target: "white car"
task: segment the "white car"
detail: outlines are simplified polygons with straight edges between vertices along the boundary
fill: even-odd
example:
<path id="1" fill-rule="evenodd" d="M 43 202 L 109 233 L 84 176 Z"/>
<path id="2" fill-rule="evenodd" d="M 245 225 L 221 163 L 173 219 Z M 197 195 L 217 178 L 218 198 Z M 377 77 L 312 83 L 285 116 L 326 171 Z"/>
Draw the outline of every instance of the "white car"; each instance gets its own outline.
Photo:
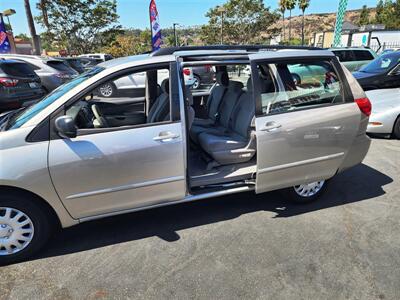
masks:
<path id="1" fill-rule="evenodd" d="M 117 95 L 135 95 L 137 96 L 142 95 L 146 85 L 146 72 L 142 72 L 120 78 L 114 81 L 110 81 L 99 87 L 98 92 L 99 96 L 107 98 L 115 97 Z M 182 72 L 183 72 L 185 81 L 185 85 L 191 86 L 195 83 L 195 79 L 192 68 L 184 68 Z M 161 86 L 163 80 L 169 78 L 169 70 L 160 70 L 158 73 L 158 85 Z"/>
<path id="2" fill-rule="evenodd" d="M 400 88 L 396 88 L 394 89 L 386 89 L 367 91 L 366 93 L 372 104 L 372 113 L 370 117 L 368 126 L 367 133 L 386 136 L 386 137 L 390 137 L 392 135 L 400 140 Z"/>

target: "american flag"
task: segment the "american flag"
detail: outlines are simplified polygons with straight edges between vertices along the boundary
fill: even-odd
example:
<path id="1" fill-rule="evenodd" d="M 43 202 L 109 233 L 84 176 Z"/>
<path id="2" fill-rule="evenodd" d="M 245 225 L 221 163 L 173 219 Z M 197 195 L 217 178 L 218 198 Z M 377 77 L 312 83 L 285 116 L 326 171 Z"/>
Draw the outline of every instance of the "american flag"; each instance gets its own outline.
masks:
<path id="1" fill-rule="evenodd" d="M 1 15 L 0 17 L 0 53 L 9 53 L 11 52 L 11 48 L 10 44 L 5 27 L 4 21 Z"/>

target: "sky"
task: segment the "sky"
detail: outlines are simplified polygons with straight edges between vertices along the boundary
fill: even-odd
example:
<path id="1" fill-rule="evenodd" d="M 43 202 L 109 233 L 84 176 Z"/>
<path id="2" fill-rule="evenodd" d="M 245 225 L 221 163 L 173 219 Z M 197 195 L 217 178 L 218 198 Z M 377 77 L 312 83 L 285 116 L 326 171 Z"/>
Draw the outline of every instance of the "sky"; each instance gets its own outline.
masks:
<path id="1" fill-rule="evenodd" d="M 156 0 L 157 5 L 160 17 L 160 25 L 163 27 L 172 27 L 172 23 L 178 23 L 184 27 L 186 26 L 199 25 L 207 23 L 206 13 L 210 8 L 224 3 L 227 0 Z M 150 0 L 117 0 L 117 11 L 120 17 L 119 21 L 122 26 L 126 28 L 138 28 L 143 29 L 149 26 L 148 8 Z M 21 33 L 29 34 L 24 8 L 23 0 L 0 0 L 0 11 L 11 8 L 15 9 L 17 13 L 9 18 L 15 35 Z M 310 0 L 310 6 L 305 13 L 323 13 L 336 11 L 338 6 L 339 0 Z M 376 6 L 377 0 L 349 0 L 348 9 L 356 9 L 361 8 L 364 4 L 371 8 Z M 278 5 L 278 0 L 264 0 L 265 5 L 271 7 L 271 9 L 276 9 Z M 30 0 L 33 15 L 37 15 L 36 4 L 39 0 Z M 301 11 L 294 9 L 292 15 L 299 15 Z M 37 25 L 37 30 L 39 33 L 44 30 Z"/>

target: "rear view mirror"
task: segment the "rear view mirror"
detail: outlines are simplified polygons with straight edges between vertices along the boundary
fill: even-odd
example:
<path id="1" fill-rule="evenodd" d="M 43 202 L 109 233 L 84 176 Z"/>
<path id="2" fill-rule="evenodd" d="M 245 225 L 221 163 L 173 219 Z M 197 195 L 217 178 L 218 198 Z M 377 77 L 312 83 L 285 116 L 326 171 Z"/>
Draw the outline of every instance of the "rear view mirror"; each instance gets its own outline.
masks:
<path id="1" fill-rule="evenodd" d="M 55 121 L 55 125 L 58 135 L 63 138 L 73 138 L 77 136 L 77 128 L 74 121 L 72 117 L 68 116 L 59 116 Z"/>

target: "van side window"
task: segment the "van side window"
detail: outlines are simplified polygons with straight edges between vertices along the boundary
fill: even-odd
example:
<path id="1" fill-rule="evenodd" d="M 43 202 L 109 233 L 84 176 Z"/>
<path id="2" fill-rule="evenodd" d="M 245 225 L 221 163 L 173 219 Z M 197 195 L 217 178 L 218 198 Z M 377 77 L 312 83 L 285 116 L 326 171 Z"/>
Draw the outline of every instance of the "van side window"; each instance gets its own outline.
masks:
<path id="1" fill-rule="evenodd" d="M 369 51 L 365 50 L 354 50 L 353 53 L 354 56 L 356 61 L 358 61 L 373 60 L 374 58 L 373 56 Z"/>
<path id="2" fill-rule="evenodd" d="M 78 129 L 106 129 L 133 126 L 147 125 L 171 121 L 170 112 L 170 103 L 169 82 L 170 74 L 168 66 L 159 68 L 151 68 L 139 71 L 135 71 L 114 77 L 98 85 L 91 90 L 82 98 L 66 109 L 66 115 L 71 116 L 73 118 Z"/>
<path id="3" fill-rule="evenodd" d="M 272 65 L 258 65 L 259 70 L 264 73 L 259 76 L 261 91 L 261 107 L 263 115 L 282 113 L 306 109 L 338 103 L 342 103 L 345 99 L 342 95 L 342 86 L 339 78 L 333 67 L 329 61 L 315 61 L 311 62 L 299 62 L 287 63 L 283 62 Z M 267 71 L 274 78 L 266 78 Z M 275 88 L 271 83 L 276 81 L 278 88 Z"/>

